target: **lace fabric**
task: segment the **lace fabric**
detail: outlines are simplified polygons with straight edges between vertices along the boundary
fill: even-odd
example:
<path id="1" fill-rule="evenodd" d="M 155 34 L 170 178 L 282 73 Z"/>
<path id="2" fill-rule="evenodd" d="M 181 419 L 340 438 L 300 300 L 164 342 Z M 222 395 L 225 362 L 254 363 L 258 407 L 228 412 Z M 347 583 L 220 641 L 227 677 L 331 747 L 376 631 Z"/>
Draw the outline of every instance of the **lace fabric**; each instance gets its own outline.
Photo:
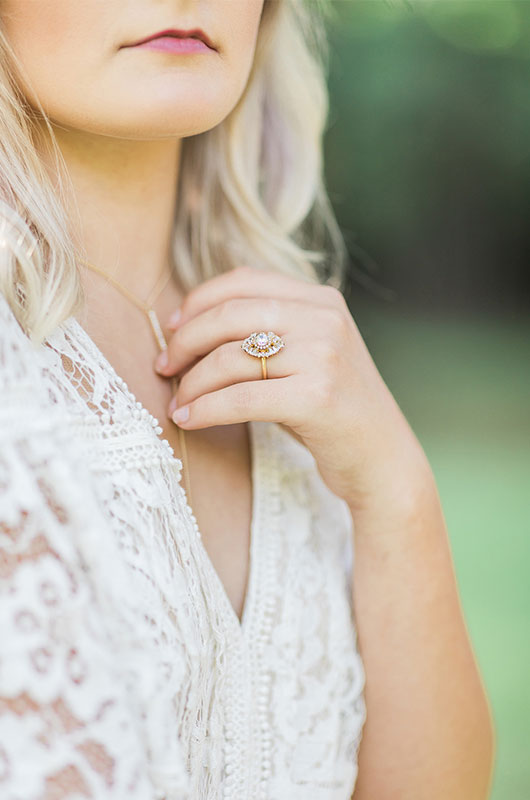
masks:
<path id="1" fill-rule="evenodd" d="M 351 595 L 353 532 L 346 504 L 324 486 L 311 453 L 274 422 L 250 422 L 253 497 L 249 585 L 241 624 L 203 545 L 197 524 L 181 483 L 181 461 L 175 457 L 155 418 L 139 403 L 77 321 L 71 317 L 38 348 L 30 344 L 0 294 L 0 796 L 14 800 L 81 797 L 180 800 L 298 800 L 349 800 L 355 785 L 358 749 L 366 714 L 363 692 L 365 677 L 358 649 Z"/>

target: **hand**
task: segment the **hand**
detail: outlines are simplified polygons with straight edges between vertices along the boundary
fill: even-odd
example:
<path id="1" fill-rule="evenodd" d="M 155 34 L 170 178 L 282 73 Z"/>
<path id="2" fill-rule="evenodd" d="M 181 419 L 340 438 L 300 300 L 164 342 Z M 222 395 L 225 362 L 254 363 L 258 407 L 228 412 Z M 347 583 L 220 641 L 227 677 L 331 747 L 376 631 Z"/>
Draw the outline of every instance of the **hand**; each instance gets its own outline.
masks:
<path id="1" fill-rule="evenodd" d="M 181 318 L 168 326 L 174 331 L 166 352 L 157 358 L 156 369 L 162 376 L 179 376 L 179 387 L 167 413 L 185 430 L 256 420 L 277 421 L 309 449 L 327 486 L 354 509 L 373 501 L 384 502 L 405 486 L 408 468 L 426 467 L 424 453 L 374 364 L 341 293 L 333 287 L 287 276 L 275 271 L 239 267 L 204 282 L 188 293 L 181 307 Z M 283 338 L 286 346 L 267 360 L 268 380 L 261 378 L 261 361 L 241 350 L 241 342 L 253 331 L 273 331 Z"/>

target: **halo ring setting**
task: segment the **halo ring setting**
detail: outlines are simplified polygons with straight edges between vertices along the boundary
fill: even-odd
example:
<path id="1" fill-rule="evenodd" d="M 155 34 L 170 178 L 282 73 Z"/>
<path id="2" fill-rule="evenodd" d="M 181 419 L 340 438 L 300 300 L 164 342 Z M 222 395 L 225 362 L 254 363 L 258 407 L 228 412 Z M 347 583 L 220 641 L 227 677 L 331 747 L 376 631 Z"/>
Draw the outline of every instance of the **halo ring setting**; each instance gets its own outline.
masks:
<path id="1" fill-rule="evenodd" d="M 285 343 L 282 338 L 270 330 L 268 333 L 262 332 L 253 332 L 241 343 L 241 348 L 250 355 L 257 357 L 269 357 L 277 353 L 280 349 L 284 347 Z"/>
<path id="2" fill-rule="evenodd" d="M 241 344 L 241 348 L 250 355 L 261 359 L 262 378 L 266 379 L 268 377 L 267 366 L 267 359 L 278 352 L 286 345 L 283 339 L 272 331 L 266 332 L 252 332 Z"/>

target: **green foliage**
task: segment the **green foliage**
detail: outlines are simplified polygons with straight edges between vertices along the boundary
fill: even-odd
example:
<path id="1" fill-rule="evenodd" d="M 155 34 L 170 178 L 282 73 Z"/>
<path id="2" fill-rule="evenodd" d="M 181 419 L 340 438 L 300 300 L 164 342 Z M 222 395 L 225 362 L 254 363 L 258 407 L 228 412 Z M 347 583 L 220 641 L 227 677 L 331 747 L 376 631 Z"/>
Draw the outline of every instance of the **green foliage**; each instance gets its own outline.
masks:
<path id="1" fill-rule="evenodd" d="M 360 249 L 374 265 L 373 276 L 382 284 L 395 288 L 400 296 L 422 307 L 489 307 L 521 302 L 529 293 L 527 264 L 528 242 L 526 211 L 530 190 L 530 2 L 507 0 L 427 0 L 389 3 L 382 0 L 339 0 L 336 5 L 337 21 L 329 27 L 333 53 L 330 76 L 331 107 L 326 138 L 326 171 L 331 197 L 353 256 Z"/>
<path id="2" fill-rule="evenodd" d="M 328 20 L 332 49 L 330 80 L 331 109 L 326 139 L 326 169 L 329 192 L 353 259 L 350 306 L 374 360 L 417 434 L 433 466 L 445 511 L 465 615 L 493 708 L 498 740 L 493 800 L 527 800 L 530 796 L 530 692 L 528 685 L 530 662 L 530 527 L 528 505 L 530 478 L 530 375 L 529 278 L 530 136 L 530 0 L 335 0 L 335 20 Z"/>
<path id="3" fill-rule="evenodd" d="M 530 478 L 530 417 L 527 410 L 530 393 L 530 324 L 528 320 L 477 316 L 458 317 L 445 315 L 407 314 L 382 302 L 356 305 L 353 313 L 377 366 L 423 446 L 434 471 L 446 519 L 465 618 L 492 708 L 497 740 L 494 786 L 491 800 L 527 800 L 530 795 L 529 737 L 530 721 L 530 692 L 528 685 L 530 658 L 530 517 L 528 509 Z"/>

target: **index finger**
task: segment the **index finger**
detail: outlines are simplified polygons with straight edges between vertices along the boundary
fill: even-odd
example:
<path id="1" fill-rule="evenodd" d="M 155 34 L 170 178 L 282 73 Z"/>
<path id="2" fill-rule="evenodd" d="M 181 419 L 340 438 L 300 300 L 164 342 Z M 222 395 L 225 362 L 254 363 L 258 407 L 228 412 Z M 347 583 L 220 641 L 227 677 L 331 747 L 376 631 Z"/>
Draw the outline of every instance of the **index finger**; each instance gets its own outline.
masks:
<path id="1" fill-rule="evenodd" d="M 332 286 L 320 283 L 305 275 L 294 277 L 278 271 L 246 266 L 240 266 L 205 281 L 188 293 L 179 309 L 180 313 L 178 320 L 171 317 L 167 328 L 174 330 L 200 313 L 228 299 L 235 297 L 243 298 L 272 297 L 282 299 L 305 300 L 312 303 L 320 302 L 324 305 L 345 302 L 342 294 Z"/>

